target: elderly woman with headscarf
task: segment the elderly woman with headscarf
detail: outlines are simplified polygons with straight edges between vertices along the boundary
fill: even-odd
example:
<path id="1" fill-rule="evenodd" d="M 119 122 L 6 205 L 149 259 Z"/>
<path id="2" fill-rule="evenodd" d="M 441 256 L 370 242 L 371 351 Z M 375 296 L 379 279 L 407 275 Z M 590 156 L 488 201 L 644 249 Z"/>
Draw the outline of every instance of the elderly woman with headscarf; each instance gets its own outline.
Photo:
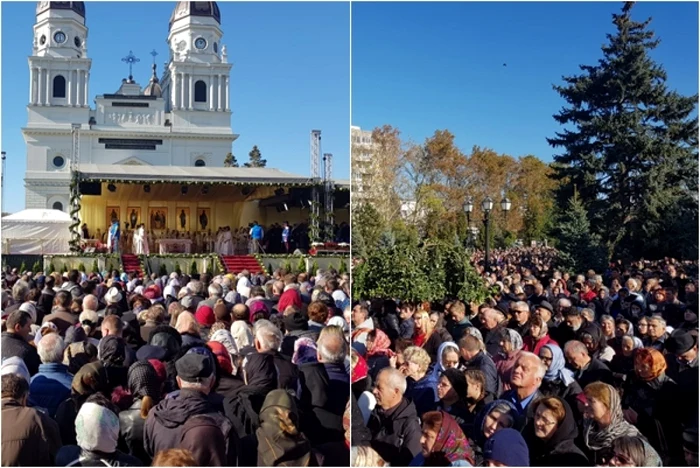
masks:
<path id="1" fill-rule="evenodd" d="M 247 301 L 250 295 L 252 284 L 247 276 L 240 276 L 237 282 L 236 291 L 240 295 L 242 303 L 243 302 Z"/>
<path id="2" fill-rule="evenodd" d="M 117 450 L 120 425 L 116 407 L 103 397 L 93 396 L 80 409 L 76 417 L 75 428 L 77 445 L 67 445 L 61 448 L 56 457 L 56 466 L 143 466 L 142 462 L 137 458 Z"/>
<path id="3" fill-rule="evenodd" d="M 143 431 L 146 419 L 150 410 L 161 400 L 161 383 L 153 366 L 148 361 L 138 361 L 129 368 L 128 375 L 128 390 L 132 399 L 132 403 L 129 408 L 119 413 L 120 432 L 121 438 L 127 446 L 129 454 L 149 463 L 150 458 L 144 448 L 143 443 Z"/>
<path id="4" fill-rule="evenodd" d="M 504 392 L 510 390 L 511 374 L 516 362 L 523 347 L 523 341 L 521 335 L 513 329 L 506 328 L 501 330 L 501 338 L 499 343 L 500 349 L 499 353 L 493 358 L 497 370 L 499 379 L 502 383 Z"/>
<path id="5" fill-rule="evenodd" d="M 437 395 L 439 400 L 437 406 L 437 410 L 442 410 L 450 414 L 457 422 L 462 429 L 466 431 L 467 421 L 471 418 L 466 404 L 467 390 L 467 382 L 464 373 L 455 368 L 448 368 L 441 373 L 437 386 Z"/>
<path id="6" fill-rule="evenodd" d="M 625 436 L 634 437 L 640 435 L 639 430 L 625 420 L 623 413 L 619 394 L 615 388 L 608 384 L 600 382 L 594 382 L 586 386 L 584 390 L 584 417 L 582 434 L 583 448 L 592 464 L 598 466 L 609 464 L 614 441 Z M 656 451 L 647 441 L 643 440 L 646 457 L 644 466 L 651 467 L 662 466 L 660 457 Z"/>
<path id="7" fill-rule="evenodd" d="M 79 409 L 90 396 L 96 393 L 109 394 L 109 386 L 107 372 L 101 361 L 96 361 L 85 365 L 74 375 L 71 387 L 71 396 L 58 406 L 55 418 L 59 426 L 62 440 L 64 445 L 76 445 L 75 430 L 75 422 Z"/>
<path id="8" fill-rule="evenodd" d="M 239 358 L 238 350 L 231 334 L 226 330 L 217 330 L 208 341 L 206 346 L 211 350 L 215 357 L 217 370 L 216 375 L 216 380 L 213 391 L 215 395 L 219 395 L 223 398 L 221 402 L 223 405 L 223 399 L 234 394 L 244 383 L 243 379 L 238 370 Z"/>
<path id="9" fill-rule="evenodd" d="M 597 359 L 606 363 L 609 363 L 615 355 L 615 351 L 611 347 L 607 345 L 607 340 L 604 335 L 602 330 L 596 323 L 590 323 L 578 331 L 578 338 L 587 348 L 592 359 Z"/>
<path id="10" fill-rule="evenodd" d="M 641 339 L 634 336 L 626 335 L 621 338 L 621 343 L 620 352 L 615 355 L 609 366 L 618 384 L 621 385 L 633 375 L 634 371 L 634 357 L 635 351 L 644 347 Z"/>
<path id="11" fill-rule="evenodd" d="M 182 346 L 195 345 L 203 345 L 204 343 L 200 334 L 200 327 L 194 315 L 190 312 L 182 312 L 178 317 L 177 322 L 175 327 L 182 337 Z"/>
<path id="12" fill-rule="evenodd" d="M 618 317 L 614 323 L 614 338 L 608 339 L 607 344 L 612 348 L 616 355 L 620 353 L 622 349 L 622 338 L 625 336 L 634 336 L 634 327 L 632 323 L 628 320 L 622 317 Z"/>
<path id="13" fill-rule="evenodd" d="M 369 368 L 369 375 L 374 382 L 380 370 L 390 365 L 390 359 L 394 353 L 390 348 L 391 344 L 391 340 L 382 330 L 374 329 L 367 334 L 366 345 L 367 352 L 366 357 L 367 364 Z"/>
<path id="14" fill-rule="evenodd" d="M 237 348 L 239 351 L 247 347 L 253 346 L 254 342 L 252 331 L 245 321 L 237 320 L 232 323 L 230 331 L 235 343 Z"/>
<path id="15" fill-rule="evenodd" d="M 576 416 L 578 416 L 576 396 L 583 392 L 581 387 L 575 379 L 572 371 L 565 367 L 566 363 L 563 351 L 557 344 L 547 344 L 540 349 L 539 355 L 540 359 L 547 367 L 546 371 L 539 389 L 542 394 L 546 396 L 555 396 L 565 400 L 574 410 Z"/>
<path id="16" fill-rule="evenodd" d="M 409 466 L 474 466 L 474 454 L 466 436 L 453 417 L 444 411 L 432 411 L 423 415 L 422 422 L 421 452 L 412 460 Z"/>
<path id="17" fill-rule="evenodd" d="M 481 466 L 482 458 L 482 451 L 487 440 L 499 431 L 508 428 L 514 428 L 520 431 L 519 422 L 519 413 L 514 404 L 506 400 L 495 400 L 484 408 L 477 416 L 474 423 L 472 434 L 468 435 L 471 446 L 474 450 L 475 454 L 475 466 Z"/>
<path id="18" fill-rule="evenodd" d="M 666 465 L 678 466 L 684 464 L 684 456 L 682 444 L 682 431 L 683 413 L 678 408 L 678 402 L 682 400 L 678 385 L 666 373 L 667 364 L 663 355 L 657 350 L 650 348 L 643 348 L 635 351 L 634 356 L 634 375 L 626 384 L 622 403 L 624 408 L 623 413 L 627 421 L 636 426 L 649 442 L 657 451 Z"/>

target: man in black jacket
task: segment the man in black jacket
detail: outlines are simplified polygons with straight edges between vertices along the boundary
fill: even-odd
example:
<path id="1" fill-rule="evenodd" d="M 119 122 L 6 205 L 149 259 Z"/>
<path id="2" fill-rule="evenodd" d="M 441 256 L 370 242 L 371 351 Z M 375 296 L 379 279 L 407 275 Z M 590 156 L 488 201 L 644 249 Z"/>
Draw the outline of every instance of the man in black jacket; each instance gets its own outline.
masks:
<path id="1" fill-rule="evenodd" d="M 459 340 L 460 353 L 464 363 L 463 370 L 479 370 L 483 372 L 486 378 L 486 386 L 485 391 L 495 399 L 500 393 L 500 388 L 497 370 L 494 362 L 488 354 L 483 349 L 483 343 L 476 337 L 472 335 L 466 335 Z"/>
<path id="2" fill-rule="evenodd" d="M 575 377 L 583 390 L 589 383 L 599 381 L 614 385 L 614 381 L 612 373 L 606 364 L 595 358 L 591 358 L 584 343 L 574 340 L 565 343 L 564 352 L 567 361 L 574 371 Z"/>
<path id="3" fill-rule="evenodd" d="M 37 350 L 32 346 L 28 342 L 31 329 L 32 319 L 29 313 L 17 310 L 10 314 L 6 322 L 6 332 L 2 333 L 1 344 L 1 351 L 3 359 L 10 357 L 16 356 L 22 359 L 26 365 L 31 376 L 37 374 L 40 363 L 40 359 Z"/>
<path id="4" fill-rule="evenodd" d="M 406 389 L 406 377 L 399 371 L 392 368 L 385 368 L 378 374 L 376 387 L 373 392 L 377 400 L 377 406 L 372 413 L 368 422 L 368 426 L 372 435 L 372 448 L 388 463 L 392 466 L 407 466 L 421 450 L 421 445 L 420 441 L 422 433 L 419 419 L 414 405 L 403 396 Z"/>

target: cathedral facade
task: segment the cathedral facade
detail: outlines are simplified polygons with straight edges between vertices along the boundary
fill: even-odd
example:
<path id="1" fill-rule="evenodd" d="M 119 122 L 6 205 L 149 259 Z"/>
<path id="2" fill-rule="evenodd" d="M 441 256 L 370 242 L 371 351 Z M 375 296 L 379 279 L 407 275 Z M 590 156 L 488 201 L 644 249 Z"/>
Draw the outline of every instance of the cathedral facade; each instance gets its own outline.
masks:
<path id="1" fill-rule="evenodd" d="M 41 2 L 37 4 L 33 49 L 28 61 L 30 70 L 28 121 L 22 131 L 27 146 L 26 207 L 68 210 L 71 160 L 73 150 L 71 124 L 80 124 L 79 167 L 132 166 L 168 166 L 191 167 L 222 166 L 236 136 L 231 129 L 230 90 L 231 66 L 222 37 L 220 10 L 215 2 L 178 2 L 170 19 L 168 36 L 169 60 L 160 75 L 154 62 L 150 79 L 143 87 L 131 76 L 115 82 L 114 91 L 98 90 L 102 93 L 91 98 L 90 75 L 92 60 L 89 55 L 89 31 L 84 2 Z M 131 53 L 123 59 L 127 64 L 135 58 Z"/>

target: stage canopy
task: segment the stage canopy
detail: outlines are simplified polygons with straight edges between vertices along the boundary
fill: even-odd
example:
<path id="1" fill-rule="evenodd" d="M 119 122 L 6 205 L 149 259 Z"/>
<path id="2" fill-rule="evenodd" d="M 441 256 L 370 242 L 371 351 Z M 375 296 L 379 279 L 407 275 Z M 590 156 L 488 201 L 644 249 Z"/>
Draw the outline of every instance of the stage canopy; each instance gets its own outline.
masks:
<path id="1" fill-rule="evenodd" d="M 71 223 L 70 215 L 59 210 L 41 209 L 28 209 L 2 218 L 2 254 L 12 254 L 35 255 L 65 253 L 69 251 L 70 232 L 69 227 Z"/>

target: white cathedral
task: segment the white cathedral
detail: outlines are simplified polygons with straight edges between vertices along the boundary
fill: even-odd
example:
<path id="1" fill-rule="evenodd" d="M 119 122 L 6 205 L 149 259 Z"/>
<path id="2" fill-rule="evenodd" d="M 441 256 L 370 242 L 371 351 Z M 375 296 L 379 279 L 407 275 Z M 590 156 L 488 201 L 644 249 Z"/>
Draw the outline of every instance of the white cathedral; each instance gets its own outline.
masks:
<path id="1" fill-rule="evenodd" d="M 124 168 L 133 168 L 137 172 L 131 175 L 142 180 L 169 173 L 161 166 L 197 167 L 221 166 L 237 135 L 232 132 L 229 83 L 232 64 L 228 61 L 226 47 L 222 44 L 221 15 L 216 2 L 178 2 L 172 14 L 167 41 L 170 55 L 166 68 L 159 79 L 155 63 L 150 81 L 143 88 L 130 75 L 114 93 L 95 96 L 92 108 L 89 84 L 92 61 L 89 55 L 89 36 L 84 2 L 41 2 L 37 4 L 32 54 L 29 58 L 30 80 L 27 126 L 22 131 L 27 147 L 26 208 L 68 210 L 72 142 L 71 125 L 80 123 L 80 173 L 107 177 L 121 175 L 128 178 Z M 131 53 L 123 60 L 128 63 L 134 58 Z"/>

